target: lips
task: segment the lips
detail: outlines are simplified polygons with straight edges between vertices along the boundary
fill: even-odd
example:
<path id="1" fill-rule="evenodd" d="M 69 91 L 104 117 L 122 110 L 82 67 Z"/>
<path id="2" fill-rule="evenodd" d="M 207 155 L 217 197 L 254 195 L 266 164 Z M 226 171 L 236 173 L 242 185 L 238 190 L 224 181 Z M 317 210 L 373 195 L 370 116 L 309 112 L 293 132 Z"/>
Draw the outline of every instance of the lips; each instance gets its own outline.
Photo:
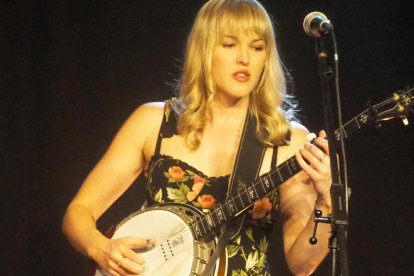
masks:
<path id="1" fill-rule="evenodd" d="M 236 72 L 232 75 L 233 77 L 233 78 L 240 82 L 245 82 L 249 81 L 250 77 L 250 75 L 249 71 L 245 70 L 241 70 Z"/>

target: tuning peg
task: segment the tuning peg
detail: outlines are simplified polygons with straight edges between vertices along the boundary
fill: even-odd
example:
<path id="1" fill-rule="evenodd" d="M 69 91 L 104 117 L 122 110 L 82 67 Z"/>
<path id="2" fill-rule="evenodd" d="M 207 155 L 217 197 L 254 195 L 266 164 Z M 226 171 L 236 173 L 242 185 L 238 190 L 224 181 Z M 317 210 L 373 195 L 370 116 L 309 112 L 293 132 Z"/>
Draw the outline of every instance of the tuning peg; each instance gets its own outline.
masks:
<path id="1" fill-rule="evenodd" d="M 400 99 L 400 95 L 396 92 L 394 93 L 393 94 L 393 99 L 394 101 L 398 101 Z"/>
<path id="2" fill-rule="evenodd" d="M 402 118 L 402 121 L 405 126 L 407 126 L 409 123 L 408 118 L 404 117 L 406 118 Z"/>

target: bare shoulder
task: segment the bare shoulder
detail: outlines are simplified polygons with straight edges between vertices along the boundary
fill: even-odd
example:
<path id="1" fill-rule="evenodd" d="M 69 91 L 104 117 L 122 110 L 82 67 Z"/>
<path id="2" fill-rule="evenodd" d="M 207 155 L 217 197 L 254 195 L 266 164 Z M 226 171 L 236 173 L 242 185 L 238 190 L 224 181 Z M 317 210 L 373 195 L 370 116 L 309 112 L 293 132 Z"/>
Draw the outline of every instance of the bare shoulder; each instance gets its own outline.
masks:
<path id="1" fill-rule="evenodd" d="M 303 146 L 307 141 L 306 137 L 309 133 L 308 129 L 300 123 L 292 121 L 294 122 L 290 122 L 291 128 L 291 141 L 287 148 L 293 153 Z"/>
<path id="2" fill-rule="evenodd" d="M 152 102 L 143 104 L 135 109 L 123 125 L 120 130 L 117 134 L 115 138 L 115 144 L 127 145 L 131 148 L 137 147 L 137 149 L 143 149 L 148 143 L 148 141 L 155 139 L 156 141 L 156 137 L 160 128 L 163 116 L 164 103 L 160 102 Z"/>
<path id="3" fill-rule="evenodd" d="M 293 121 L 293 122 L 289 123 L 291 124 L 291 142 L 295 144 L 299 142 L 300 143 L 302 143 L 307 140 L 306 139 L 307 134 L 309 134 L 309 132 L 307 128 L 301 124 Z"/>
<path id="4" fill-rule="evenodd" d="M 133 114 L 133 116 L 135 116 L 143 118 L 150 118 L 154 116 L 162 118 L 164 110 L 165 103 L 163 102 L 148 102 L 150 103 L 145 103 L 136 108 Z"/>
<path id="5" fill-rule="evenodd" d="M 160 126 L 163 117 L 165 104 L 162 102 L 150 102 L 141 105 L 135 109 L 128 120 L 130 124 L 131 124 L 140 130 L 144 128 L 147 133 L 153 130 L 158 130 Z"/>

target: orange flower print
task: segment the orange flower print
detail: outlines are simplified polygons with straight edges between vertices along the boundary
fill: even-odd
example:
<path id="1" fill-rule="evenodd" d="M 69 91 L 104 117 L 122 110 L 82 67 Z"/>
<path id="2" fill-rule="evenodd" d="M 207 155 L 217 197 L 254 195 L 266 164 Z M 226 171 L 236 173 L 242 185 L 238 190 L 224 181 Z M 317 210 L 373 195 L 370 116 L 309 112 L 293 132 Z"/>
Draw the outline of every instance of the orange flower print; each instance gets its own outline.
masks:
<path id="1" fill-rule="evenodd" d="M 194 177 L 194 183 L 200 183 L 204 184 L 205 183 L 205 179 L 204 178 L 199 176 L 200 175 L 195 174 Z"/>
<path id="2" fill-rule="evenodd" d="M 194 175 L 194 183 L 192 187 L 192 191 L 188 192 L 187 195 L 187 199 L 190 201 L 192 201 L 197 197 L 201 190 L 204 185 L 205 181 L 205 179 L 197 175 Z"/>
<path id="3" fill-rule="evenodd" d="M 199 194 L 193 191 L 189 191 L 187 194 L 187 200 L 189 201 L 193 201 L 197 196 Z"/>
<path id="4" fill-rule="evenodd" d="M 176 166 L 173 166 L 168 169 L 168 173 L 171 179 L 176 180 L 174 181 L 179 181 L 183 179 L 184 177 L 184 172 L 180 167 Z"/>
<path id="5" fill-rule="evenodd" d="M 201 207 L 207 209 L 209 209 L 214 205 L 215 201 L 214 197 L 210 195 L 200 195 L 197 200 Z"/>
<path id="6" fill-rule="evenodd" d="M 266 196 L 261 199 L 257 200 L 254 204 L 253 211 L 252 215 L 253 219 L 260 219 L 265 217 L 268 212 L 272 209 L 272 205 L 268 197 Z"/>

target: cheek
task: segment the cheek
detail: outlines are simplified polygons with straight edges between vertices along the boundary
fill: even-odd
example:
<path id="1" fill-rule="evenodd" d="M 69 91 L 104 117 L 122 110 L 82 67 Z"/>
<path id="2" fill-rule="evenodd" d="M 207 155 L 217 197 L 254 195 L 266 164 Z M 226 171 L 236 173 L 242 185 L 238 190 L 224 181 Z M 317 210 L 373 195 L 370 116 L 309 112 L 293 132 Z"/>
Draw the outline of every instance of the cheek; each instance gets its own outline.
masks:
<path id="1" fill-rule="evenodd" d="M 218 80 L 223 77 L 226 71 L 226 66 L 228 66 L 228 60 L 227 62 L 224 58 L 215 56 L 212 61 L 211 74 L 213 78 L 213 80 Z"/>
<path id="2" fill-rule="evenodd" d="M 266 61 L 266 57 L 264 56 L 262 57 L 257 59 L 254 64 L 255 70 L 259 71 L 260 72 L 264 69 Z"/>
<path id="3" fill-rule="evenodd" d="M 254 69 L 256 78 L 259 79 L 263 71 L 265 66 L 265 62 L 263 61 L 258 61 L 258 62 L 254 64 Z"/>

